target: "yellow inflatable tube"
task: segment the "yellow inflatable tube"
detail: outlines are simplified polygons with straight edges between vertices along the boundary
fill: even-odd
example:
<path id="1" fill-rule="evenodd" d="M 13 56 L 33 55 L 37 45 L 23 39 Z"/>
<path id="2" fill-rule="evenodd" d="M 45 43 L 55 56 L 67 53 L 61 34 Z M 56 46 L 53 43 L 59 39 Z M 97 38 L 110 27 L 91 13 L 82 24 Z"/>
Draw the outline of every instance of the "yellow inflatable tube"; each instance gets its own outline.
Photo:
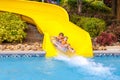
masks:
<path id="1" fill-rule="evenodd" d="M 43 47 L 43 48 L 46 52 L 46 57 L 52 57 L 57 55 L 57 50 L 53 45 L 51 42 L 50 37 L 52 36 L 56 36 L 61 32 L 65 33 L 63 34 L 69 37 L 68 41 L 75 50 L 78 55 L 86 57 L 93 57 L 93 54 L 91 40 L 89 35 L 88 32 L 85 31 L 69 21 L 69 18 L 67 12 L 62 8 L 56 5 L 44 3 L 30 1 L 26 1 L 8 0 L 0 0 L 0 11 L 6 11 L 10 12 L 15 13 L 26 16 L 32 19 L 32 23 L 34 23 L 37 27 L 40 33 L 44 34 Z"/>

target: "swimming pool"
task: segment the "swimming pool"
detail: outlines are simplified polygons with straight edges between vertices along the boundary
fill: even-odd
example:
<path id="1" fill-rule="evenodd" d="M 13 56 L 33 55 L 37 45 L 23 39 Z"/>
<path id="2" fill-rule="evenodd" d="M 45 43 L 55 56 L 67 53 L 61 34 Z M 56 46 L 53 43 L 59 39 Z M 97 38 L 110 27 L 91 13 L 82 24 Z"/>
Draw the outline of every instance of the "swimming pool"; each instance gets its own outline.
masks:
<path id="1" fill-rule="evenodd" d="M 81 57 L 76 57 L 68 58 L 64 56 L 58 56 L 58 57 L 50 59 L 47 59 L 43 57 L 6 57 L 8 58 L 4 57 L 0 58 L 0 80 L 119 80 L 120 78 L 120 61 L 120 57 L 95 57 L 92 59 L 88 59 Z"/>

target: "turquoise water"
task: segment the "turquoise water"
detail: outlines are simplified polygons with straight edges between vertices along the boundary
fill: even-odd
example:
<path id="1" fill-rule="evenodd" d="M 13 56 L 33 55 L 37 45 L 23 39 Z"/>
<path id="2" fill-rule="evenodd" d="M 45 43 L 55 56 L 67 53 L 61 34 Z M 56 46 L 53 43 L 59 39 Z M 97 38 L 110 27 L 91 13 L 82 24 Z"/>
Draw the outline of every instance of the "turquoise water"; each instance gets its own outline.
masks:
<path id="1" fill-rule="evenodd" d="M 25 57 L 15 58 L 11 57 L 5 58 L 0 58 L 0 80 L 119 80 L 120 78 L 120 61 L 120 57 L 95 57 L 91 59 L 87 59 L 82 57 L 76 57 L 68 58 L 64 56 L 58 56 L 58 57 L 51 59 L 47 59 L 43 57 Z"/>

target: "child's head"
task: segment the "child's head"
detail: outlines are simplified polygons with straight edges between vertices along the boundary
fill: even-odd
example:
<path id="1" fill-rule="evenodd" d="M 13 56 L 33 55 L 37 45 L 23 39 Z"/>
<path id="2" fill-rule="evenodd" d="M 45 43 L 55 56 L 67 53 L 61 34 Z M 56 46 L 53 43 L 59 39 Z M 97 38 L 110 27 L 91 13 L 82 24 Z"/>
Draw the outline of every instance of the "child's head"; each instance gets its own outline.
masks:
<path id="1" fill-rule="evenodd" d="M 59 36 L 64 36 L 64 34 L 63 33 L 59 33 Z"/>
<path id="2" fill-rule="evenodd" d="M 62 38 L 64 37 L 64 34 L 63 33 L 59 33 L 59 37 Z"/>

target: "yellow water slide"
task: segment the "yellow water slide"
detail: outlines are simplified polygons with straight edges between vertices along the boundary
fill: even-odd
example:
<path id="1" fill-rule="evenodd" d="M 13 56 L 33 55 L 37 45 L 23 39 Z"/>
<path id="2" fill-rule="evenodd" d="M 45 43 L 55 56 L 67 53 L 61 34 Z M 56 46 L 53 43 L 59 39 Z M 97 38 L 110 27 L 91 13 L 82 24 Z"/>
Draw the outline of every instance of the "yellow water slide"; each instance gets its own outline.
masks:
<path id="1" fill-rule="evenodd" d="M 71 22 L 69 21 L 69 17 L 66 11 L 62 8 L 56 5 L 39 2 L 30 1 L 26 1 L 10 0 L 0 0 L 0 11 L 6 11 L 18 14 L 29 17 L 29 18 L 33 20 L 28 20 L 35 24 L 37 27 L 37 28 L 41 34 L 44 34 L 43 47 L 43 48 L 46 52 L 46 57 L 52 57 L 57 55 L 57 50 L 53 45 L 51 42 L 50 37 L 53 36 L 57 36 L 60 32 L 65 33 L 63 34 L 69 37 L 68 41 L 75 50 L 78 55 L 86 57 L 93 57 L 93 54 L 91 40 L 88 32 L 85 31 Z"/>

